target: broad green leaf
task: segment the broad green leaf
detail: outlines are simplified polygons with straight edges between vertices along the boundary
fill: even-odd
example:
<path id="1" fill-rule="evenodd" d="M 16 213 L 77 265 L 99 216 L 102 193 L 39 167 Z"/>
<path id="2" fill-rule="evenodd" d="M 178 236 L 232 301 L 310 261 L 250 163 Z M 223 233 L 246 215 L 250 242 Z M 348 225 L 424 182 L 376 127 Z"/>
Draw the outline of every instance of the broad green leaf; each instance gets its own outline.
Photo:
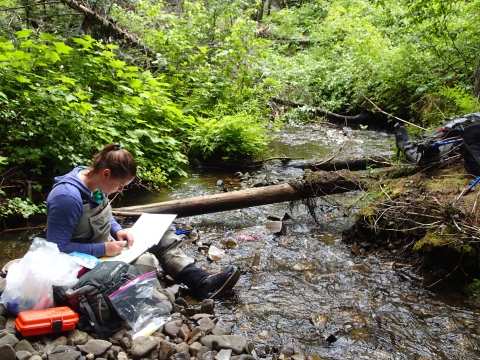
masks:
<path id="1" fill-rule="evenodd" d="M 32 32 L 34 30 L 30 30 L 27 29 L 23 30 L 22 30 L 15 32 L 16 37 L 20 39 L 21 38 L 28 38 Z"/>
<path id="2" fill-rule="evenodd" d="M 65 99 L 67 102 L 78 101 L 78 99 L 74 96 L 70 94 L 66 96 Z"/>
<path id="3" fill-rule="evenodd" d="M 62 54 L 68 54 L 72 49 L 71 47 L 62 42 L 54 42 L 54 45 L 56 49 L 57 53 Z"/>
<path id="4" fill-rule="evenodd" d="M 45 57 L 50 60 L 50 61 L 54 63 L 60 60 L 60 58 L 57 52 L 51 50 L 47 50 L 45 53 Z"/>
<path id="5" fill-rule="evenodd" d="M 70 84 L 75 85 L 76 81 L 75 79 L 69 77 L 63 76 L 55 78 L 55 80 L 59 80 L 63 82 L 63 83 L 67 83 Z"/>
<path id="6" fill-rule="evenodd" d="M 33 40 L 29 39 L 24 41 L 23 40 L 20 44 L 20 47 L 23 48 L 29 48 L 34 46 L 34 44 Z"/>
<path id="7" fill-rule="evenodd" d="M 124 61 L 118 60 L 110 60 L 109 65 L 113 67 L 114 68 L 120 69 L 125 67 L 126 63 Z"/>
<path id="8" fill-rule="evenodd" d="M 122 85 L 119 85 L 119 89 L 124 90 L 124 91 L 129 93 L 132 94 L 134 93 L 133 89 L 130 88 Z"/>
<path id="9" fill-rule="evenodd" d="M 118 48 L 118 46 L 114 44 L 108 44 L 105 46 L 109 49 L 112 49 L 113 50 Z"/>
<path id="10" fill-rule="evenodd" d="M 142 84 L 142 81 L 138 79 L 131 79 L 127 80 L 127 82 L 131 87 L 135 89 L 135 88 L 139 88 Z"/>
<path id="11" fill-rule="evenodd" d="M 40 34 L 39 37 L 42 40 L 50 41 L 54 41 L 58 39 L 53 35 L 48 33 L 42 33 L 44 34 Z"/>
<path id="12" fill-rule="evenodd" d="M 82 46 L 84 50 L 90 49 L 92 44 L 94 41 L 95 40 L 89 41 L 84 39 L 78 38 L 73 38 L 72 40 L 76 43 Z"/>
<path id="13" fill-rule="evenodd" d="M 18 82 L 25 83 L 29 83 L 31 82 L 30 79 L 27 78 L 23 76 L 19 75 L 15 76 L 15 77 Z"/>

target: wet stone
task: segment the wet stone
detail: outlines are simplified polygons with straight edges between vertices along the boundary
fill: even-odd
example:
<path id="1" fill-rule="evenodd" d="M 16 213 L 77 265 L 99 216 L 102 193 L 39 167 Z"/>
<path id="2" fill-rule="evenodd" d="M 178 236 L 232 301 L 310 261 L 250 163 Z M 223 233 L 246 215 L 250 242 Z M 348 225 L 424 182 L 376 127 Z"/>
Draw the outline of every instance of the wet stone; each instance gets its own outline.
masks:
<path id="1" fill-rule="evenodd" d="M 165 334 L 173 338 L 177 337 L 180 331 L 183 321 L 181 320 L 171 320 L 164 324 L 164 330 L 163 330 Z"/>
<path id="2" fill-rule="evenodd" d="M 31 353 L 32 354 L 37 354 L 37 352 L 29 341 L 25 339 L 24 339 L 20 341 L 15 345 L 15 351 L 27 351 Z"/>
<path id="3" fill-rule="evenodd" d="M 277 235 L 285 235 L 286 233 L 286 229 L 284 223 L 281 221 L 272 221 L 266 223 L 265 226 L 272 234 Z"/>
<path id="4" fill-rule="evenodd" d="M 6 317 L 8 312 L 4 304 L 2 303 L 0 303 L 0 316 L 5 317 Z"/>
<path id="5" fill-rule="evenodd" d="M 286 346 L 282 348 L 281 351 L 282 354 L 288 357 L 291 357 L 294 353 L 294 348 L 291 346 Z"/>
<path id="6" fill-rule="evenodd" d="M 168 360 L 175 352 L 175 345 L 166 340 L 162 340 L 161 342 L 160 340 L 159 356 L 159 360 Z"/>
<path id="7" fill-rule="evenodd" d="M 231 349 L 235 354 L 240 355 L 246 347 L 247 341 L 246 337 L 238 335 L 222 335 L 224 336 L 207 335 L 200 340 L 202 344 L 208 347 L 209 349 L 218 351 L 222 349 Z"/>
<path id="8" fill-rule="evenodd" d="M 170 359 L 171 360 L 190 360 L 190 356 L 189 354 L 184 352 L 179 352 L 181 353 L 176 353 L 171 356 Z"/>
<path id="9" fill-rule="evenodd" d="M 230 349 L 223 349 L 218 352 L 219 353 L 215 356 L 215 360 L 229 360 L 231 356 L 232 352 L 232 350 Z"/>
<path id="10" fill-rule="evenodd" d="M 0 345 L 0 359 L 5 360 L 14 360 L 16 359 L 16 355 L 15 351 L 11 345 L 6 344 L 4 345 Z"/>
<path id="11" fill-rule="evenodd" d="M 140 358 L 144 357 L 151 351 L 156 348 L 158 344 L 158 340 L 155 338 L 151 336 L 140 336 L 136 338 L 135 338 L 132 343 L 131 353 L 133 357 L 137 359 Z"/>
<path id="12" fill-rule="evenodd" d="M 214 300 L 212 299 L 204 299 L 201 304 L 201 313 L 214 315 Z"/>
<path id="13" fill-rule="evenodd" d="M 104 340 L 92 339 L 94 340 L 89 340 L 83 347 L 82 351 L 86 353 L 95 354 L 93 355 L 98 356 L 106 352 L 112 345 L 110 342 Z"/>
<path id="14" fill-rule="evenodd" d="M 77 360 L 81 355 L 81 353 L 73 348 L 69 346 L 65 345 L 58 345 L 53 352 L 48 355 L 47 359 L 50 360 Z"/>
<path id="15" fill-rule="evenodd" d="M 1 333 L 0 331 L 0 346 L 5 345 L 15 346 L 19 341 L 15 336 L 6 331 L 2 331 Z"/>
<path id="16" fill-rule="evenodd" d="M 181 352 L 189 354 L 190 353 L 189 349 L 189 345 L 187 343 L 183 342 L 180 343 L 175 346 L 175 350 L 177 353 L 181 353 Z"/>
<path id="17" fill-rule="evenodd" d="M 58 345 L 66 345 L 68 344 L 68 340 L 67 337 L 63 336 L 61 336 L 54 340 L 54 344 L 55 343 Z"/>
<path id="18" fill-rule="evenodd" d="M 119 341 L 120 346 L 125 350 L 130 350 L 132 346 L 132 340 L 130 338 L 126 337 L 122 337 Z"/>
<path id="19" fill-rule="evenodd" d="M 257 360 L 254 356 L 246 354 L 242 354 L 240 355 L 236 356 L 232 356 L 231 355 L 230 360 Z"/>
<path id="20" fill-rule="evenodd" d="M 215 360 L 215 352 L 213 351 L 208 351 L 203 355 L 202 360 Z"/>
<path id="21" fill-rule="evenodd" d="M 292 360 L 305 360 L 305 356 L 301 354 L 294 354 L 289 358 Z"/>
<path id="22" fill-rule="evenodd" d="M 20 351 L 16 351 L 16 356 L 17 360 L 28 360 L 32 355 L 32 353 L 28 351 L 22 350 Z"/>
<path id="23" fill-rule="evenodd" d="M 198 328 L 205 333 L 209 333 L 215 326 L 214 322 L 209 318 L 207 317 L 202 317 L 198 322 Z"/>
<path id="24" fill-rule="evenodd" d="M 74 330 L 73 330 L 68 334 L 69 344 L 76 345 L 83 345 L 87 343 L 89 339 L 89 335 L 86 333 L 76 329 Z"/>
<path id="25" fill-rule="evenodd" d="M 203 345 L 201 343 L 197 342 L 193 342 L 193 343 L 189 345 L 189 353 L 194 357 L 196 357 L 198 353 Z"/>
<path id="26" fill-rule="evenodd" d="M 15 319 L 14 317 L 9 317 L 5 325 L 5 331 L 9 332 L 10 333 L 15 335 L 17 332 L 16 327 L 14 323 Z"/>
<path id="27" fill-rule="evenodd" d="M 125 352 L 120 352 L 119 354 L 118 352 L 117 359 L 118 360 L 128 360 L 128 358 Z"/>

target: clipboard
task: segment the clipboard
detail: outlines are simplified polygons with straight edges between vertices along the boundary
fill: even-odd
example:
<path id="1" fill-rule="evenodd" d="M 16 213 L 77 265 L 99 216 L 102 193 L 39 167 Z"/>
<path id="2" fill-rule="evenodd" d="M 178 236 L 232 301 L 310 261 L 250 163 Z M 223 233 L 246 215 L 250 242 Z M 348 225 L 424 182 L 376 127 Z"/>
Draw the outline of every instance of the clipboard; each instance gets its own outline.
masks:
<path id="1" fill-rule="evenodd" d="M 127 230 L 134 234 L 135 240 L 130 248 L 125 247 L 121 254 L 111 257 L 103 257 L 99 259 L 102 261 L 122 261 L 128 263 L 130 263 L 136 259 L 154 245 L 158 244 L 164 234 L 177 215 L 175 214 L 150 214 L 146 213 L 141 215 L 139 219 L 135 223 L 131 229 Z"/>

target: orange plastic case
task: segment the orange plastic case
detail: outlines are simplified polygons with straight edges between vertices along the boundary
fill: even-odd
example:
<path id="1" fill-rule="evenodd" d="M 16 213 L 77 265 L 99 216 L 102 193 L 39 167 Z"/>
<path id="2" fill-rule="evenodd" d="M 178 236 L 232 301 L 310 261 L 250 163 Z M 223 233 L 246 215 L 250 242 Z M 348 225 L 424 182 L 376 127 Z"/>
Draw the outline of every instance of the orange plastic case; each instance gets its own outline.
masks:
<path id="1" fill-rule="evenodd" d="M 24 336 L 33 336 L 53 333 L 65 331 L 69 331 L 74 329 L 79 320 L 78 314 L 65 305 L 64 307 L 59 307 L 39 310 L 21 311 L 15 321 L 15 325 L 18 331 Z"/>

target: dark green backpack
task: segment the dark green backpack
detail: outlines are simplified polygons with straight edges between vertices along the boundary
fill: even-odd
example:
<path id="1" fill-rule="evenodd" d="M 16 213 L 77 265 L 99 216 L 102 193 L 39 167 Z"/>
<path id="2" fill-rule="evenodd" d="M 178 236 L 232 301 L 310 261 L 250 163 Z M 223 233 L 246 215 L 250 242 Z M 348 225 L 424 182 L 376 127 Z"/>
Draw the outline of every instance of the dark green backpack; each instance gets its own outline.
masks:
<path id="1" fill-rule="evenodd" d="M 109 296 L 129 280 L 141 274 L 136 267 L 127 263 L 119 261 L 103 261 L 80 277 L 77 283 L 72 289 L 68 289 L 65 294 L 71 308 L 77 311 L 82 315 L 84 319 L 80 321 L 78 327 L 87 332 L 92 325 L 99 338 L 104 338 L 104 332 L 114 332 L 119 330 L 122 321 L 111 302 Z"/>

